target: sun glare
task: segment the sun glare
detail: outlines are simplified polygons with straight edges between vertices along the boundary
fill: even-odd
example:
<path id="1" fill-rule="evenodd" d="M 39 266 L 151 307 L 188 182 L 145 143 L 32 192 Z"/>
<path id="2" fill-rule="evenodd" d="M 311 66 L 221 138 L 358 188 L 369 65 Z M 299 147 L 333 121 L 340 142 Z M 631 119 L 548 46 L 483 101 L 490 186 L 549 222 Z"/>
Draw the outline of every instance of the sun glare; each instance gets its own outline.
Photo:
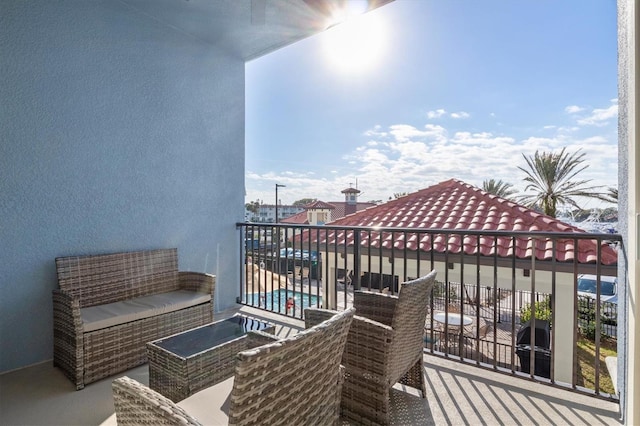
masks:
<path id="1" fill-rule="evenodd" d="M 353 17 L 327 30 L 325 34 L 325 48 L 328 59 L 333 68 L 342 72 L 357 73 L 372 68 L 381 57 L 385 46 L 385 29 L 381 19 L 370 12 L 366 14 Z"/>

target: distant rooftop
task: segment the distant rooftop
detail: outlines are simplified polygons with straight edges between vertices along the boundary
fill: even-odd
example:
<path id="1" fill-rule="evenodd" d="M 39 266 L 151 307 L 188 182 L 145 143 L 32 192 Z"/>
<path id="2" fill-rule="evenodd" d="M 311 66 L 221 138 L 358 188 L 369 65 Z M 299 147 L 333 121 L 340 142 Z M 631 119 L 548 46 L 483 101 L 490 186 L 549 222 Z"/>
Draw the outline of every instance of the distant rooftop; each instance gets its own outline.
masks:
<path id="1" fill-rule="evenodd" d="M 327 209 L 332 210 L 336 208 L 333 204 L 328 203 L 321 201 L 318 200 L 303 206 L 306 209 Z"/>
<path id="2" fill-rule="evenodd" d="M 343 226 L 388 227 L 430 229 L 529 231 L 586 233 L 585 231 L 554 218 L 540 213 L 512 201 L 501 198 L 458 180 L 451 179 L 385 203 L 371 207 L 332 221 L 329 225 Z M 481 237 L 478 245 L 478 238 L 474 236 L 450 235 L 447 239 L 438 235 L 433 242 L 433 250 L 437 252 L 459 253 L 463 249 L 465 254 L 479 254 L 487 256 L 494 256 L 494 237 Z M 393 242 L 396 249 L 402 249 L 428 251 L 432 249 L 431 235 L 424 235 L 419 239 L 414 236 L 406 240 L 400 235 L 395 235 Z M 582 263 L 596 262 L 598 248 L 595 240 L 581 240 L 579 244 L 578 261 Z M 557 261 L 574 261 L 574 241 L 570 239 L 557 240 Z M 521 259 L 530 258 L 532 252 L 531 241 L 527 238 L 517 238 L 514 256 Z M 535 248 L 536 259 L 551 260 L 552 241 L 539 239 Z M 499 237 L 497 241 L 497 256 L 509 257 L 514 254 L 511 237 Z M 617 252 L 606 244 L 602 244 L 602 262 L 608 265 L 617 263 Z M 374 232 L 370 242 L 363 236 L 362 246 L 380 247 L 380 235 Z M 329 235 L 330 243 L 344 240 L 344 231 Z M 392 236 L 385 233 L 382 239 L 382 248 L 391 248 Z M 353 245 L 353 232 L 347 232 L 347 245 Z"/>
<path id="3" fill-rule="evenodd" d="M 327 210 L 331 210 L 332 221 L 346 216 L 350 212 L 356 212 L 376 205 L 375 203 L 365 202 L 357 202 L 354 204 L 350 204 L 343 201 L 336 201 L 327 203 L 327 202 L 318 201 L 304 206 L 306 210 L 289 217 L 280 220 L 280 223 L 295 224 L 308 224 L 308 218 L 306 209 L 311 208 L 321 208 L 320 205 L 325 205 Z"/>

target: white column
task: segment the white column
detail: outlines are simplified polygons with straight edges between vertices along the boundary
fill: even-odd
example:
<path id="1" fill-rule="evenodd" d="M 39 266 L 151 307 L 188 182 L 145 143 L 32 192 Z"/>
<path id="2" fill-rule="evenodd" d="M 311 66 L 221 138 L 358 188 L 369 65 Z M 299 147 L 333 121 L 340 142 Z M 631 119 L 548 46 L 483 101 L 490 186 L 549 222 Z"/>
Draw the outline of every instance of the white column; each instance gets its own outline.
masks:
<path id="1" fill-rule="evenodd" d="M 564 283 L 561 285 L 556 282 L 555 306 L 562 308 L 560 309 L 554 309 L 555 321 L 552 334 L 553 338 L 554 358 L 554 379 L 559 382 L 563 382 L 568 384 L 572 384 L 573 368 L 573 358 L 576 348 L 573 344 L 574 337 L 573 333 L 576 326 L 574 315 L 574 292 L 573 283 Z"/>
<path id="2" fill-rule="evenodd" d="M 618 376 L 622 381 L 621 401 L 625 425 L 640 425 L 640 335 L 640 307 L 638 297 L 640 297 L 640 190 L 638 166 L 640 162 L 640 155 L 637 126 L 640 121 L 640 108 L 638 108 L 638 87 L 635 82 L 638 74 L 637 62 L 639 50 L 638 34 L 638 25 L 640 10 L 637 0 L 618 0 L 618 33 L 619 143 L 619 182 L 621 198 L 619 205 L 620 224 L 627 226 L 621 227 L 624 239 L 626 255 L 626 276 L 628 284 L 624 300 L 619 300 L 618 304 L 625 304 L 622 321 L 626 321 L 626 328 L 622 332 L 622 338 L 618 346 Z M 624 281 L 624 270 L 620 275 Z"/>

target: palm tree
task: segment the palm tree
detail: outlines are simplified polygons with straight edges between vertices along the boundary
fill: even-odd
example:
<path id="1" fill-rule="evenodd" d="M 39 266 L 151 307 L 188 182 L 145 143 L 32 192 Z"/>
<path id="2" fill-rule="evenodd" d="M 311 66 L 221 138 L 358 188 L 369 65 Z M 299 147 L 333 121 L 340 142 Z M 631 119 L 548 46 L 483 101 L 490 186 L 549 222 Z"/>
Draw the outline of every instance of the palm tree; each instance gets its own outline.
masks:
<path id="1" fill-rule="evenodd" d="M 524 191 L 533 190 L 533 194 L 522 196 L 520 201 L 531 207 L 539 206 L 545 214 L 555 218 L 558 204 L 569 205 L 575 208 L 580 208 L 574 198 L 579 197 L 595 198 L 604 201 L 611 201 L 606 195 L 598 191 L 601 187 L 591 186 L 585 186 L 591 180 L 574 180 L 579 173 L 586 169 L 589 165 L 582 165 L 585 154 L 578 151 L 572 154 L 567 153 L 564 147 L 560 153 L 546 152 L 539 153 L 537 150 L 532 157 L 523 156 L 529 168 L 518 167 L 527 175 L 524 179 L 527 184 Z"/>
<path id="2" fill-rule="evenodd" d="M 395 193 L 393 194 L 393 198 L 390 196 L 388 199 L 388 200 L 397 199 L 407 195 L 409 193 L 405 192 L 400 192 L 402 193 Z"/>
<path id="3" fill-rule="evenodd" d="M 613 203 L 617 203 L 618 201 L 618 189 L 614 187 L 609 187 L 608 189 L 608 193 L 609 201 Z"/>
<path id="4" fill-rule="evenodd" d="M 516 189 L 514 189 L 512 184 L 505 182 L 501 180 L 490 179 L 483 181 L 483 190 L 488 193 L 492 194 L 505 199 L 509 199 L 510 196 L 518 192 Z"/>

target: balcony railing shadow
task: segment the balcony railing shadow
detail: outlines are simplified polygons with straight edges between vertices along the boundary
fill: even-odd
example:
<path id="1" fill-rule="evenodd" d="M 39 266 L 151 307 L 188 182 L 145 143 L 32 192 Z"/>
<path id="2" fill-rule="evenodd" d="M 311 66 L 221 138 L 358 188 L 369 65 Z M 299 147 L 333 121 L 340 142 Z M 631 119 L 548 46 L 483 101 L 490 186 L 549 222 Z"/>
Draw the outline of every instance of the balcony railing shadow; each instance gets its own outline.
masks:
<path id="1" fill-rule="evenodd" d="M 431 356 L 425 352 L 424 362 L 427 378 L 427 399 L 421 398 L 410 389 L 397 384 L 392 393 L 392 424 L 404 425 L 473 424 L 618 424 L 618 404 L 561 389 L 550 392 L 548 386 L 498 373 L 485 366 L 481 368 L 467 362 L 459 362 L 453 354 L 450 359 Z M 73 424 L 114 425 L 115 421 L 111 384 L 117 377 L 128 376 L 146 385 L 149 381 L 148 366 L 143 365 L 118 375 L 95 382 L 78 391 L 66 377 L 49 363 L 44 363 L 0 376 L 2 395 L 0 399 L 0 424 Z M 276 324 L 276 334 L 281 337 L 291 336 L 304 328 L 303 322 L 297 319 L 246 306 L 216 314 L 216 321 L 239 312 Z"/>

